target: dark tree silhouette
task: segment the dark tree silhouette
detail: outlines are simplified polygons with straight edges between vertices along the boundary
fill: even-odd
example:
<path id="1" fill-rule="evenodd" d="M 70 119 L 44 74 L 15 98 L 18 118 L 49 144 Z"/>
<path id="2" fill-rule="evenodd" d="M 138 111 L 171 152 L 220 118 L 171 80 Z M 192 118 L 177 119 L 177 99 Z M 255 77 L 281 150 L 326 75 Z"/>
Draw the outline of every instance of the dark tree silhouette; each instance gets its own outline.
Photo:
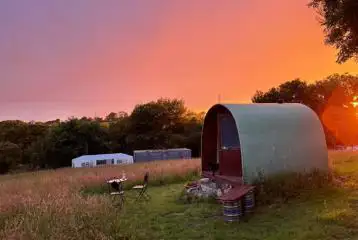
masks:
<path id="1" fill-rule="evenodd" d="M 20 147 L 16 144 L 9 142 L 0 142 L 0 174 L 6 173 L 19 163 L 21 158 L 21 151 Z"/>
<path id="2" fill-rule="evenodd" d="M 344 63 L 349 59 L 354 58 L 358 60 L 358 0 L 311 0 L 309 7 L 315 8 L 320 16 L 319 22 L 323 25 L 326 36 L 325 43 L 334 46 L 339 50 L 337 58 L 337 63 Z"/>

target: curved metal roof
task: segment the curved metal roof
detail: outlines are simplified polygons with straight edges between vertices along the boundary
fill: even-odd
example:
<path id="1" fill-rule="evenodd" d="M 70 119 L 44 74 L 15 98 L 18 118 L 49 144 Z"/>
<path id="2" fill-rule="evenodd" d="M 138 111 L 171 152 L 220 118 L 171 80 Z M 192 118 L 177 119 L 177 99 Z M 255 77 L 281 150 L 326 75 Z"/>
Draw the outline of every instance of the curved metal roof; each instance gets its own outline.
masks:
<path id="1" fill-rule="evenodd" d="M 84 161 L 82 160 L 91 161 L 99 160 L 114 159 L 128 159 L 130 160 L 134 158 L 130 155 L 121 153 L 110 153 L 108 154 L 100 154 L 88 155 L 84 155 L 77 157 L 73 159 L 72 158 L 72 162 L 77 161 Z"/>
<path id="2" fill-rule="evenodd" d="M 256 177 L 259 171 L 265 174 L 275 173 L 283 170 L 294 171 L 316 168 L 321 169 L 328 169 L 328 154 L 323 127 L 316 113 L 308 107 L 302 104 L 292 103 L 281 104 L 269 103 L 261 104 L 219 104 L 215 105 L 208 111 L 207 115 L 218 107 L 224 107 L 231 113 L 235 121 L 240 141 L 243 166 L 243 170 L 244 180 L 250 181 Z"/>

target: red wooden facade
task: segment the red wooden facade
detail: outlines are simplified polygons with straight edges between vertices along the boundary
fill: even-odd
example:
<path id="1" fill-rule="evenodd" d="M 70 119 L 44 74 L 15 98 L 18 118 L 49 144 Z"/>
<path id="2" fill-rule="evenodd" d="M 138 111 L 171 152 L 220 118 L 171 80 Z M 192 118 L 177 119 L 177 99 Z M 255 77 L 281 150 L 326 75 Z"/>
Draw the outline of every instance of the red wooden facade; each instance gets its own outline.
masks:
<path id="1" fill-rule="evenodd" d="M 202 136 L 202 172 L 210 172 L 210 163 L 219 163 L 219 168 L 216 174 L 223 176 L 237 177 L 242 178 L 242 167 L 240 143 L 238 136 L 238 132 L 234 118 L 228 110 L 222 106 L 218 105 L 210 109 L 205 118 Z"/>
<path id="2" fill-rule="evenodd" d="M 231 150 L 219 150 L 219 173 L 220 175 L 229 176 L 242 176 L 241 152 L 240 149 L 235 149 Z"/>

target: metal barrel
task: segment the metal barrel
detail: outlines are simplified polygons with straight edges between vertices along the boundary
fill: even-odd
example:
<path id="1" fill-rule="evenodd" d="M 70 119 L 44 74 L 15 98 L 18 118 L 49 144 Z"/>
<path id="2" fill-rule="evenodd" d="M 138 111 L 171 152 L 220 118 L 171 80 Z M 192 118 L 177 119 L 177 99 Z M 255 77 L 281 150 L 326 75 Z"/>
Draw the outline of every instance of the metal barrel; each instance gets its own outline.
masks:
<path id="1" fill-rule="evenodd" d="M 223 202 L 223 211 L 224 219 L 226 222 L 230 222 L 239 221 L 242 214 L 242 210 L 241 201 L 227 201 Z"/>
<path id="2" fill-rule="evenodd" d="M 252 190 L 248 192 L 244 197 L 244 209 L 245 213 L 249 213 L 252 212 L 255 205 L 255 200 L 254 191 Z"/>

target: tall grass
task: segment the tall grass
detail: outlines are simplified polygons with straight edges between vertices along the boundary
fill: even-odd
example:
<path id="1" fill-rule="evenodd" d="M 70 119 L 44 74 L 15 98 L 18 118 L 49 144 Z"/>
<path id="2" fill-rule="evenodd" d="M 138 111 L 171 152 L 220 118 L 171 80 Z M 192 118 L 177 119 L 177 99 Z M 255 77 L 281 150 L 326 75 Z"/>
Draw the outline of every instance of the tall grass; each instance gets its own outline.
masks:
<path id="1" fill-rule="evenodd" d="M 109 198 L 102 194 L 88 194 L 92 192 L 104 191 L 105 181 L 112 177 L 121 177 L 123 169 L 129 180 L 126 184 L 128 188 L 142 180 L 145 172 L 149 171 L 151 185 L 164 185 L 174 182 L 178 182 L 198 177 L 200 170 L 200 158 L 191 160 L 184 160 L 162 161 L 139 164 L 107 167 L 74 169 L 70 168 L 46 171 L 0 176 L 0 239 L 150 239 L 151 236 L 143 235 L 135 226 L 134 222 L 149 214 L 151 209 L 143 209 L 143 213 L 136 215 L 127 214 L 131 219 L 122 219 L 120 214 L 112 205 Z M 262 183 L 257 183 L 259 187 L 259 200 L 261 204 L 271 203 L 276 200 L 285 201 L 294 198 L 302 197 L 306 192 L 332 186 L 332 178 L 349 176 L 349 183 L 357 187 L 358 175 L 353 173 L 358 167 L 358 155 L 349 155 L 349 153 L 334 154 L 332 163 L 335 170 L 334 174 L 326 175 L 319 172 L 312 172 L 307 175 L 297 174 L 284 174 L 267 179 Z M 157 195 L 157 200 L 161 200 L 161 195 Z M 162 208 L 158 205 L 156 212 Z M 344 188 L 352 186 L 344 184 Z M 153 220 L 157 213 L 153 213 Z"/>
<path id="2" fill-rule="evenodd" d="M 120 177 L 124 170 L 129 181 L 128 186 L 142 180 L 146 171 L 150 172 L 150 181 L 155 185 L 168 183 L 182 180 L 186 178 L 195 177 L 200 171 L 200 159 L 183 160 L 162 161 L 138 164 L 95 168 L 82 168 L 74 169 L 70 168 L 0 176 L 0 239 L 106 239 L 105 236 L 113 236 L 111 226 L 118 221 L 118 212 L 113 207 L 108 197 L 104 195 L 91 195 L 83 197 L 81 190 L 91 187 L 104 186 L 107 179 L 114 177 Z M 117 240 L 125 236 L 118 236 Z"/>
<path id="3" fill-rule="evenodd" d="M 312 193 L 320 189 L 332 189 L 334 185 L 333 179 L 334 177 L 332 171 L 324 172 L 315 169 L 311 171 L 304 173 L 299 173 L 295 172 L 285 173 L 273 175 L 269 177 L 263 177 L 257 180 L 254 184 L 257 190 L 256 194 L 259 204 L 270 204 L 274 202 L 286 202 L 291 199 L 293 199 L 304 196 L 309 197 L 308 193 Z"/>
<path id="4" fill-rule="evenodd" d="M 257 186 L 256 196 L 259 204 L 270 204 L 280 202 L 286 202 L 291 199 L 304 198 L 308 198 L 312 195 L 315 195 L 317 191 L 329 191 L 332 193 L 344 188 L 351 190 L 358 189 L 358 156 L 357 152 L 353 152 L 347 151 L 345 152 L 329 151 L 329 164 L 330 170 L 327 172 L 323 172 L 316 169 L 305 173 L 299 173 L 295 172 L 278 174 L 267 177 L 258 178 L 254 185 Z"/>
<path id="5" fill-rule="evenodd" d="M 175 180 L 183 176 L 200 171 L 200 159 L 161 161 L 129 165 L 91 168 L 79 168 L 75 169 L 71 168 L 35 172 L 1 176 L 0 179 L 0 212 L 5 212 L 12 211 L 25 206 L 31 206 L 43 208 L 50 207 L 61 208 L 71 206 L 73 201 L 82 201 L 79 192 L 85 187 L 96 187 L 104 184 L 107 179 L 114 177 L 121 177 L 122 171 L 125 171 L 126 175 L 129 180 L 129 184 L 141 181 L 146 171 L 149 171 L 151 181 L 161 183 Z"/>

